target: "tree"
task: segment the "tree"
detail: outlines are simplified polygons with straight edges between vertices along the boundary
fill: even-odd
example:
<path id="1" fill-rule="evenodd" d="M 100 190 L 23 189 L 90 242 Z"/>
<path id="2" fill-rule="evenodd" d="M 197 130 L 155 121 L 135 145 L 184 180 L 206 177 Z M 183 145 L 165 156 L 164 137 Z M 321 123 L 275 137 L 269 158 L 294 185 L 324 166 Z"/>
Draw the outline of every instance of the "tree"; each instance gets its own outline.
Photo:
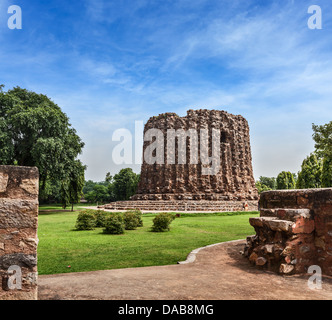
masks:
<path id="1" fill-rule="evenodd" d="M 258 191 L 259 194 L 265 191 L 274 190 L 276 189 L 276 178 L 272 177 L 270 177 L 260 176 L 258 181 L 256 181 L 256 187 Z"/>
<path id="2" fill-rule="evenodd" d="M 119 173 L 115 175 L 114 174 L 113 180 L 112 189 L 116 198 L 116 200 L 128 200 L 131 196 L 135 194 L 139 180 L 140 175 L 137 174 L 133 172 L 131 168 L 124 168 L 126 169 L 121 169 Z"/>
<path id="3" fill-rule="evenodd" d="M 256 187 L 258 191 L 259 194 L 265 191 L 267 191 L 272 190 L 272 189 L 264 184 L 263 185 L 260 181 L 256 181 Z"/>
<path id="4" fill-rule="evenodd" d="M 40 203 L 61 203 L 62 196 L 61 193 L 61 181 L 56 181 L 58 180 L 51 181 L 47 179 L 45 188 L 39 192 L 39 199 Z"/>
<path id="5" fill-rule="evenodd" d="M 273 190 L 277 189 L 276 188 L 276 178 L 274 177 L 270 177 L 260 176 L 259 178 L 259 182 L 263 185 L 264 185 L 270 189 Z"/>
<path id="6" fill-rule="evenodd" d="M 320 157 L 324 157 L 329 156 L 331 159 L 332 153 L 332 121 L 330 121 L 330 122 L 324 125 L 317 125 L 313 124 L 312 127 L 314 132 L 313 135 L 313 139 L 315 142 L 315 148 L 317 153 Z"/>
<path id="7" fill-rule="evenodd" d="M 277 189 L 295 189 L 295 184 L 294 175 L 290 172 L 282 171 L 277 177 Z"/>
<path id="8" fill-rule="evenodd" d="M 311 153 L 306 159 L 304 159 L 301 167 L 301 171 L 298 174 L 298 179 L 296 185 L 296 187 L 300 189 L 313 188 L 320 188 L 322 185 L 322 160 L 318 158 L 316 154 L 315 153 Z"/>
<path id="9" fill-rule="evenodd" d="M 62 181 L 68 179 L 72 168 L 77 156 L 81 153 L 84 144 L 76 133 L 76 130 L 72 127 L 66 114 L 62 112 L 60 108 L 45 95 L 39 94 L 17 87 L 4 93 L 1 85 L 0 96 L 0 164 L 10 165 L 33 166 L 38 166 L 40 177 L 40 189 L 42 194 L 45 190 L 47 181 Z"/>
<path id="10" fill-rule="evenodd" d="M 88 180 L 87 182 L 86 180 L 83 188 L 83 194 L 85 195 L 90 192 L 93 191 L 94 186 L 97 184 L 97 183 L 91 180 Z"/>
<path id="11" fill-rule="evenodd" d="M 110 201 L 110 195 L 108 191 L 108 187 L 104 185 L 98 184 L 96 183 L 93 188 L 94 189 L 90 191 L 86 194 L 85 195 L 85 199 L 90 203 L 97 203 L 95 202 L 104 203 Z"/>
<path id="12" fill-rule="evenodd" d="M 323 158 L 322 173 L 321 179 L 322 185 L 323 188 L 328 187 L 332 187 L 332 158 L 327 156 Z"/>
<path id="13" fill-rule="evenodd" d="M 105 179 L 105 182 L 110 183 L 112 183 L 113 177 L 110 173 L 111 172 L 107 172 Z"/>
<path id="14" fill-rule="evenodd" d="M 83 189 L 85 181 L 84 178 L 84 173 L 86 169 L 86 166 L 82 165 L 81 160 L 77 160 L 73 162 L 69 172 L 66 178 L 62 180 L 61 190 L 62 192 L 62 201 L 64 209 L 67 205 L 71 204 L 72 206 L 71 211 L 73 211 L 73 205 L 79 202 L 83 194 Z"/>
<path id="15" fill-rule="evenodd" d="M 332 187 L 332 120 L 330 122 L 324 125 L 317 125 L 313 124 L 312 127 L 314 132 L 313 135 L 313 139 L 315 142 L 315 146 L 316 152 L 321 159 L 322 157 L 322 175 L 321 179 L 322 183 L 322 187 Z"/>

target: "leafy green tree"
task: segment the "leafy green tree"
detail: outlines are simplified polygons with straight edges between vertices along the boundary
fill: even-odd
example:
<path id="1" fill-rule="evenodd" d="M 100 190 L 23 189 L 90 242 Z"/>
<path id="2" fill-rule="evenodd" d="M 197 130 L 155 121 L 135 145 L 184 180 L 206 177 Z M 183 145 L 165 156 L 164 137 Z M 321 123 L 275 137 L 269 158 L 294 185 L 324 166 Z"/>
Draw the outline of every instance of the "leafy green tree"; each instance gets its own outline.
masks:
<path id="1" fill-rule="evenodd" d="M 265 191 L 267 191 L 272 190 L 272 189 L 264 184 L 263 185 L 260 181 L 256 181 L 256 187 L 258 191 L 259 194 Z"/>
<path id="2" fill-rule="evenodd" d="M 298 175 L 298 179 L 296 185 L 296 187 L 300 189 L 313 188 L 320 188 L 322 185 L 322 160 L 318 158 L 316 154 L 315 153 L 311 153 L 303 162 L 301 168 L 301 170 Z"/>
<path id="3" fill-rule="evenodd" d="M 110 201 L 110 195 L 108 191 L 108 187 L 104 185 L 99 184 L 95 184 L 92 191 L 90 191 L 86 194 L 85 195 L 85 199 L 90 203 L 94 203 L 98 202 L 99 203 L 104 203 Z"/>
<path id="4" fill-rule="evenodd" d="M 86 169 L 86 166 L 82 165 L 81 160 L 77 160 L 73 162 L 67 177 L 62 180 L 62 187 L 61 185 L 63 207 L 66 208 L 67 205 L 71 204 L 72 206 L 71 210 L 73 211 L 73 205 L 79 202 L 83 194 L 83 189 L 85 181 L 84 178 L 84 173 Z"/>
<path id="5" fill-rule="evenodd" d="M 260 176 L 259 179 L 259 181 L 261 184 L 266 186 L 272 190 L 276 189 L 276 178 L 274 177 L 270 177 Z"/>
<path id="6" fill-rule="evenodd" d="M 317 125 L 313 124 L 312 127 L 314 132 L 313 135 L 313 139 L 315 142 L 315 147 L 317 155 L 322 158 L 323 163 L 322 168 L 322 177 L 321 179 L 322 183 L 322 187 L 332 187 L 332 129 L 332 120 L 328 123 L 323 125 Z"/>
<path id="7" fill-rule="evenodd" d="M 90 192 L 93 191 L 94 186 L 97 184 L 97 183 L 91 180 L 88 180 L 87 182 L 86 180 L 83 188 L 83 191 L 84 195 L 85 195 Z"/>
<path id="8" fill-rule="evenodd" d="M 315 147 L 317 154 L 321 157 L 329 156 L 330 158 L 332 155 L 332 121 L 330 121 L 330 122 L 324 125 L 317 125 L 313 124 L 312 127 L 314 132 L 313 135 L 313 139 L 315 142 Z"/>
<path id="9" fill-rule="evenodd" d="M 138 184 L 140 175 L 137 174 L 133 172 L 131 168 L 124 168 L 126 169 L 121 169 L 120 172 L 113 177 L 112 189 L 115 196 L 116 200 L 127 200 L 133 195 L 134 195 L 137 189 Z"/>
<path id="10" fill-rule="evenodd" d="M 110 172 L 107 172 L 105 179 L 105 183 L 106 182 L 111 184 L 113 179 L 112 174 L 111 176 Z"/>
<path id="11" fill-rule="evenodd" d="M 282 171 L 277 177 L 276 182 L 277 180 L 277 189 L 295 189 L 295 182 L 294 175 L 290 172 Z"/>
<path id="12" fill-rule="evenodd" d="M 61 181 L 56 180 L 50 181 L 48 178 L 44 189 L 39 191 L 39 199 L 40 203 L 61 203 L 62 196 L 61 195 Z"/>
<path id="13" fill-rule="evenodd" d="M 322 173 L 321 182 L 322 180 L 322 187 L 332 187 L 332 158 L 327 156 L 323 158 Z"/>
<path id="14" fill-rule="evenodd" d="M 59 181 L 66 180 L 70 174 L 70 169 L 75 161 L 77 156 L 81 153 L 84 144 L 76 133 L 76 130 L 72 127 L 66 114 L 62 112 L 59 106 L 58 106 L 45 95 L 40 94 L 17 87 L 4 92 L 1 85 L 0 96 L 0 164 L 28 166 L 38 166 L 40 177 L 40 189 L 42 194 L 45 190 L 47 181 Z"/>

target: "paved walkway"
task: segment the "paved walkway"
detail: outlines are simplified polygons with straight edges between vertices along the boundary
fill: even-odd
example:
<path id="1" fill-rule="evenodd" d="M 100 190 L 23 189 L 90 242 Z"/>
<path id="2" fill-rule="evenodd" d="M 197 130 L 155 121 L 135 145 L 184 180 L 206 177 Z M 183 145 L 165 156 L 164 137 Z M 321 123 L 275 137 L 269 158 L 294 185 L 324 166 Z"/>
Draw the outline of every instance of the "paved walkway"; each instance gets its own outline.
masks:
<path id="1" fill-rule="evenodd" d="M 301 299 L 332 299 L 332 278 L 323 278 L 322 290 L 309 290 L 307 283 L 309 276 L 282 276 L 269 272 L 260 271 L 249 264 L 248 260 L 239 253 L 243 248 L 245 241 L 235 241 L 211 246 L 199 251 L 196 255 L 196 259 L 191 263 L 166 266 L 134 268 L 63 274 L 39 276 L 39 300 L 53 299 L 108 300 L 181 300 L 185 299 L 210 300 L 234 299 L 238 300 L 261 299 L 283 299 L 288 300 Z"/>

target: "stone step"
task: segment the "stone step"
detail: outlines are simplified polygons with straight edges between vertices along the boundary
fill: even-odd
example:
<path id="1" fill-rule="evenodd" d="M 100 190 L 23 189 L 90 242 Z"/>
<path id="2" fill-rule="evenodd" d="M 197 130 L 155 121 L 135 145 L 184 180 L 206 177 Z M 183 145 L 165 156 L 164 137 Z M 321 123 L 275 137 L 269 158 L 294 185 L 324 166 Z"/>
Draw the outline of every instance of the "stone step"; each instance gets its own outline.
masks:
<path id="1" fill-rule="evenodd" d="M 257 228 L 261 228 L 265 227 L 273 231 L 278 231 L 291 232 L 294 234 L 308 234 L 314 231 L 315 227 L 315 221 L 311 217 L 307 218 L 309 212 L 305 211 L 294 210 L 293 212 L 289 212 L 286 214 L 294 213 L 294 215 L 286 216 L 289 219 L 281 219 L 277 216 L 278 217 L 265 216 L 249 218 L 249 222 L 252 226 Z"/>
<path id="2" fill-rule="evenodd" d="M 293 228 L 294 222 L 286 220 L 281 220 L 275 217 L 251 217 L 253 218 L 249 218 L 249 223 L 254 227 L 263 228 L 261 227 L 266 227 L 271 230 L 273 231 L 292 232 Z"/>
<path id="3" fill-rule="evenodd" d="M 295 222 L 299 219 L 301 218 L 306 219 L 311 219 L 312 215 L 310 209 L 283 209 L 278 208 L 274 209 L 261 209 L 260 212 L 260 216 L 263 217 L 276 217 L 283 220 L 287 220 Z"/>
<path id="4" fill-rule="evenodd" d="M 154 200 L 149 200 L 137 201 L 132 200 L 130 201 L 121 201 L 115 202 L 98 207 L 111 210 L 126 210 L 133 209 L 137 208 L 141 210 L 156 211 L 219 211 L 243 211 L 243 201 L 200 201 L 194 200 L 190 201 Z M 256 203 L 250 203 L 249 210 L 257 210 Z"/>

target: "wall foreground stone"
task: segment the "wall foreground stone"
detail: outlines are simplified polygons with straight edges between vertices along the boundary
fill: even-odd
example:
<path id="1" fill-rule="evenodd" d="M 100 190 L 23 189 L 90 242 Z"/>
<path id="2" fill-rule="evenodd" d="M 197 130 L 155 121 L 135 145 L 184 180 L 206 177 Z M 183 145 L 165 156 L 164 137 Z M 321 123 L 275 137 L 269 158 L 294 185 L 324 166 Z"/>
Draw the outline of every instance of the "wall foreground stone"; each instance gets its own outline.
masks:
<path id="1" fill-rule="evenodd" d="M 255 229 L 257 235 L 247 237 L 247 243 L 244 249 L 244 255 L 248 257 L 251 262 L 259 267 L 264 268 L 284 274 L 302 273 L 306 273 L 311 265 L 316 265 L 320 266 L 324 275 L 332 275 L 332 188 L 324 189 L 284 190 L 262 192 L 260 199 L 260 217 L 250 218 L 249 222 Z"/>
<path id="2" fill-rule="evenodd" d="M 37 236 L 38 216 L 39 173 L 37 168 L 12 166 L 0 166 L 0 273 L 1 279 L 0 300 L 32 300 L 37 299 L 37 248 L 38 240 Z"/>

